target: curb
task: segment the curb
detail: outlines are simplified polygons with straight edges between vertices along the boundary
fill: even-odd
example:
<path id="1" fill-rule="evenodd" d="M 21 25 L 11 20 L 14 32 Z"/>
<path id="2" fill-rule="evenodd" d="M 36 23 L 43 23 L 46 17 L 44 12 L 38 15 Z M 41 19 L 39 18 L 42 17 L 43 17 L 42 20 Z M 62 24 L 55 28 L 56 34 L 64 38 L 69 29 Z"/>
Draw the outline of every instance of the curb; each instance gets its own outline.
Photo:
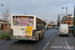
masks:
<path id="1" fill-rule="evenodd" d="M 6 37 L 8 38 L 0 38 L 0 41 L 3 41 L 10 40 L 10 37 Z"/>

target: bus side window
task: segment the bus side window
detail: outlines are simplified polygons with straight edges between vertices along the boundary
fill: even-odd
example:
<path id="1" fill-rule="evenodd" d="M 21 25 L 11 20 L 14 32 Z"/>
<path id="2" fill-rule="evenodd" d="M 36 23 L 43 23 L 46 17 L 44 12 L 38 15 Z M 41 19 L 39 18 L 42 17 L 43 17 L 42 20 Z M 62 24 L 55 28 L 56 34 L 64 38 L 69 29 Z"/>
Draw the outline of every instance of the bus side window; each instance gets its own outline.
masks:
<path id="1" fill-rule="evenodd" d="M 39 21 L 38 23 L 37 21 L 36 26 L 37 31 L 41 30 L 41 25 Z"/>

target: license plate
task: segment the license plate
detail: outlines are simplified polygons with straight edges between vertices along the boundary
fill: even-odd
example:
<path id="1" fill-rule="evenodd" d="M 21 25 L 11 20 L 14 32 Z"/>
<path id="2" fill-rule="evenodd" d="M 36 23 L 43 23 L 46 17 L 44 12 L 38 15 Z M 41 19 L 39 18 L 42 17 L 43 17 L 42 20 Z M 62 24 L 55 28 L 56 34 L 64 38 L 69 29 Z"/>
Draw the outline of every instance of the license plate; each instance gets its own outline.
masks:
<path id="1" fill-rule="evenodd" d="M 20 38 L 22 36 L 16 36 L 16 38 Z"/>

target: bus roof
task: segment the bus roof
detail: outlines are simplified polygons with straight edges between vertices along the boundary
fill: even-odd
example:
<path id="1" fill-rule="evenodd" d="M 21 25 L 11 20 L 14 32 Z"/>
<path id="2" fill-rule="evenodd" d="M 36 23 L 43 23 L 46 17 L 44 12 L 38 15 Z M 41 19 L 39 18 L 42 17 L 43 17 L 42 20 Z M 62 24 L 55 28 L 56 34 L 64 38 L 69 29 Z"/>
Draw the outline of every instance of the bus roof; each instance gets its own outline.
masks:
<path id="1" fill-rule="evenodd" d="M 34 15 L 11 15 L 14 16 L 36 16 Z"/>
<path id="2" fill-rule="evenodd" d="M 46 23 L 46 22 L 41 19 L 37 17 L 36 16 L 37 19 L 42 21 Z"/>

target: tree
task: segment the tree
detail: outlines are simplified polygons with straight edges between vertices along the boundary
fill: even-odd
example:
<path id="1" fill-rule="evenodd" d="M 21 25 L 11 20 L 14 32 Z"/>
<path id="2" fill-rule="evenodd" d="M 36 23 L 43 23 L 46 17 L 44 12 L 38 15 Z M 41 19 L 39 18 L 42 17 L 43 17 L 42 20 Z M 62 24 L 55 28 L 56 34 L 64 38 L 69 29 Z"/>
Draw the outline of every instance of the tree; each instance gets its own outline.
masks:
<path id="1" fill-rule="evenodd" d="M 7 9 L 2 13 L 3 19 L 5 22 L 9 22 L 10 18 L 10 14 L 9 9 Z"/>
<path id="2" fill-rule="evenodd" d="M 57 27 L 58 26 L 60 26 L 60 15 L 58 15 Z"/>

